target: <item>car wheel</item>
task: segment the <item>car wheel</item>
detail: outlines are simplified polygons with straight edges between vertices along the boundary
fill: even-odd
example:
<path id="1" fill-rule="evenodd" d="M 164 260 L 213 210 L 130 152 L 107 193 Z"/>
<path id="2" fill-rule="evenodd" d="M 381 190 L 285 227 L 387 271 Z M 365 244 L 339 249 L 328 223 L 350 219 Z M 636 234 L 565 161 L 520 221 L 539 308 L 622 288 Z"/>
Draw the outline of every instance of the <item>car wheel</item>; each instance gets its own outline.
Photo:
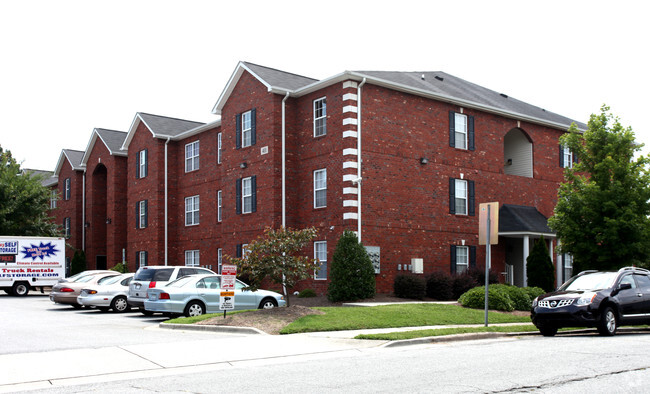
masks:
<path id="1" fill-rule="evenodd" d="M 71 306 L 75 309 L 79 310 L 80 309 L 82 308 L 82 305 L 78 304 L 72 304 Z"/>
<path id="2" fill-rule="evenodd" d="M 277 301 L 273 299 L 267 298 L 262 301 L 259 306 L 259 309 L 272 309 L 278 306 L 277 303 Z"/>
<path id="3" fill-rule="evenodd" d="M 546 337 L 550 337 L 555 336 L 558 330 L 558 328 L 553 326 L 539 326 L 538 328 L 541 334 Z"/>
<path id="4" fill-rule="evenodd" d="M 184 313 L 186 317 L 190 317 L 203 315 L 205 313 L 205 309 L 203 305 L 197 301 L 193 301 L 188 304 L 185 309 Z"/>
<path id="5" fill-rule="evenodd" d="M 140 308 L 139 310 L 143 315 L 148 316 L 152 316 L 153 314 L 153 312 L 151 311 L 149 311 L 143 308 Z"/>
<path id="6" fill-rule="evenodd" d="M 122 296 L 117 296 L 112 300 L 111 304 L 111 308 L 114 312 L 121 313 L 127 311 L 129 308 L 126 297 Z"/>
<path id="7" fill-rule="evenodd" d="M 617 327 L 617 320 L 616 315 L 614 311 L 611 307 L 605 307 L 600 316 L 600 320 L 597 327 L 600 334 L 606 336 L 612 336 L 616 333 Z"/>
<path id="8" fill-rule="evenodd" d="M 16 296 L 22 297 L 27 295 L 29 291 L 29 286 L 22 282 L 18 282 L 13 285 L 12 290 L 13 295 Z"/>

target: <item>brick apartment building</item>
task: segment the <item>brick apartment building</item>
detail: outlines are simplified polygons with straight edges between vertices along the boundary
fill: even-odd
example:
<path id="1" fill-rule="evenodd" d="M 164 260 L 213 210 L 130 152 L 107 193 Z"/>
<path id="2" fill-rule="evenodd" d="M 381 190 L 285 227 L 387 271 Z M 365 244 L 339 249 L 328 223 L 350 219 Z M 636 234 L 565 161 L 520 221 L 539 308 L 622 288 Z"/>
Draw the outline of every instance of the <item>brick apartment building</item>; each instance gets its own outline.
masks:
<path id="1" fill-rule="evenodd" d="M 343 72 L 321 81 L 245 62 L 239 63 L 212 110 L 219 120 L 207 124 L 138 112 L 126 133 L 95 128 L 85 152 L 63 150 L 52 182 L 60 197 L 55 212 L 57 223 L 69 220 L 69 244 L 85 249 L 89 268 L 111 267 L 121 261 L 124 252 L 131 271 L 142 265 L 200 265 L 219 270 L 223 255 L 238 256 L 266 227 L 317 228 L 319 235 L 308 252 L 323 262 L 322 269 L 301 286 L 326 292 L 329 262 L 343 229 L 355 230 L 370 253 L 377 271 L 377 292 L 391 292 L 395 276 L 406 271 L 424 275 L 434 271 L 461 272 L 473 266 L 485 266 L 485 251 L 478 244 L 478 205 L 484 202 L 499 202 L 499 244 L 492 247 L 492 264 L 504 282 L 526 285 L 525 259 L 534 241 L 544 235 L 553 256 L 559 281 L 570 271 L 570 260 L 554 256 L 555 236 L 545 223 L 555 207 L 557 187 L 573 157 L 558 144 L 572 120 L 441 72 Z"/>

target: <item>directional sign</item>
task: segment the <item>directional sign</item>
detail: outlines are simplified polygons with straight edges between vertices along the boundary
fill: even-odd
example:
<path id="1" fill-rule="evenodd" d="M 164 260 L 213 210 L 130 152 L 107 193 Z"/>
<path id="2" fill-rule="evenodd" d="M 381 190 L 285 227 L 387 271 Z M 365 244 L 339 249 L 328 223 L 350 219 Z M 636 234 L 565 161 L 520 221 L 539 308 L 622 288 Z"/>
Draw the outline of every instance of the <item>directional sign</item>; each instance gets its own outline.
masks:
<path id="1" fill-rule="evenodd" d="M 236 265 L 222 265 L 221 288 L 224 289 L 235 289 L 235 281 L 237 269 Z"/>
<path id="2" fill-rule="evenodd" d="M 235 298 L 234 296 L 235 292 L 233 291 L 223 291 L 221 292 L 220 293 L 220 310 L 234 310 L 235 308 Z"/>

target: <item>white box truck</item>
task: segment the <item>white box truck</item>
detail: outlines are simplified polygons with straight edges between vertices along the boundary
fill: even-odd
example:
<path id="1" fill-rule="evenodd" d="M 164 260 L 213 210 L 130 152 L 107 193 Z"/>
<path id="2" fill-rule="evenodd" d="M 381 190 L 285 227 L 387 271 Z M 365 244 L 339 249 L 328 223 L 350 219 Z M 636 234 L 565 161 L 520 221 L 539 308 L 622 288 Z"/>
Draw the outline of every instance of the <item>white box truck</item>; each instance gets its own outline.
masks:
<path id="1" fill-rule="evenodd" d="M 50 287 L 56 284 L 60 278 L 65 278 L 65 242 L 64 238 L 41 237 L 0 236 L 0 288 L 8 294 L 19 296 L 26 296 L 30 289 L 40 288 L 42 293 L 43 287 Z"/>

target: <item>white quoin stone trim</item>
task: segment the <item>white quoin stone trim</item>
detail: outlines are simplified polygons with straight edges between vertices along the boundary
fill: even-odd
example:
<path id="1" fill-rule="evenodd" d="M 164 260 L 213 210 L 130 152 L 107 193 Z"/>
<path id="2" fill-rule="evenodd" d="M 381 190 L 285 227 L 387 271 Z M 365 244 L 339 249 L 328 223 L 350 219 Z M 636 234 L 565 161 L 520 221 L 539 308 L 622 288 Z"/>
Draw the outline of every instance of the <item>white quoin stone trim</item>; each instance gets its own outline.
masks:
<path id="1" fill-rule="evenodd" d="M 358 123 L 357 119 L 355 118 L 344 118 L 342 122 L 344 126 L 349 125 L 357 125 Z"/>
<path id="2" fill-rule="evenodd" d="M 355 187 L 347 187 L 343 188 L 343 194 L 358 194 L 358 189 Z"/>
<path id="3" fill-rule="evenodd" d="M 357 106 L 344 106 L 343 109 L 343 113 L 357 113 L 358 111 L 358 110 Z"/>
<path id="4" fill-rule="evenodd" d="M 358 218 L 358 214 L 356 213 L 344 213 L 343 215 L 343 219 L 346 220 L 357 220 Z"/>
<path id="5" fill-rule="evenodd" d="M 343 203 L 343 207 L 357 207 L 358 205 L 358 201 L 356 200 L 344 200 Z"/>
<path id="6" fill-rule="evenodd" d="M 347 161 L 345 162 L 343 162 L 343 169 L 353 168 L 354 169 L 358 168 L 358 164 L 357 162 Z"/>
<path id="7" fill-rule="evenodd" d="M 352 182 L 356 180 L 357 180 L 358 176 L 355 174 L 351 174 L 347 175 L 343 175 L 343 181 L 345 182 L 347 181 Z"/>
<path id="8" fill-rule="evenodd" d="M 358 153 L 357 149 L 351 148 L 347 148 L 343 150 L 343 154 L 344 156 L 349 155 L 357 156 L 358 154 Z"/>
<path id="9" fill-rule="evenodd" d="M 355 90 L 358 86 L 357 82 L 353 81 L 345 81 L 343 84 L 343 89 L 350 88 L 354 88 Z"/>
<path id="10" fill-rule="evenodd" d="M 343 132 L 343 138 L 358 138 L 358 134 L 357 131 L 349 130 Z"/>
<path id="11" fill-rule="evenodd" d="M 350 100 L 357 101 L 357 95 L 352 93 L 347 93 L 343 95 L 342 100 L 345 101 Z"/>

